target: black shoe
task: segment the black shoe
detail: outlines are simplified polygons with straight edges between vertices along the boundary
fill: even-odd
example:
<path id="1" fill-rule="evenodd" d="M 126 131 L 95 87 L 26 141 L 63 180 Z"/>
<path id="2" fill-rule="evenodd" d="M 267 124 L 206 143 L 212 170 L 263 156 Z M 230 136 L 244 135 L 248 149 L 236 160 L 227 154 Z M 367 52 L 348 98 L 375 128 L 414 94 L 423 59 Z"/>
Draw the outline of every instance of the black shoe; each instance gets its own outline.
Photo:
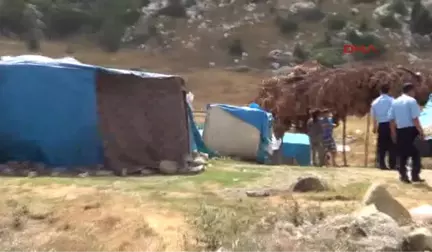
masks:
<path id="1" fill-rule="evenodd" d="M 408 178 L 404 177 L 401 177 L 400 180 L 402 183 L 411 184 L 411 182 Z"/>
<path id="2" fill-rule="evenodd" d="M 426 181 L 425 180 L 420 178 L 416 178 L 412 179 L 412 183 L 413 182 L 421 183 Z"/>

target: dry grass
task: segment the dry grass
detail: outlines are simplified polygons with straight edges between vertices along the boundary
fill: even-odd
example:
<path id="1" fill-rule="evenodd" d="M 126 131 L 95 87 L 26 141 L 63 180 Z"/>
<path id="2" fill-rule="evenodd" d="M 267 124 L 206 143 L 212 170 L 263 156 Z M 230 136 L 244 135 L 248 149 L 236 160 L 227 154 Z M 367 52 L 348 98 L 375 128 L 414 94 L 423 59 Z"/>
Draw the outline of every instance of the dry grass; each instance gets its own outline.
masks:
<path id="1" fill-rule="evenodd" d="M 297 226 L 306 221 L 311 222 L 318 221 L 326 216 L 353 211 L 357 207 L 362 196 L 371 182 L 370 176 L 388 184 L 390 192 L 407 207 L 413 207 L 432 201 L 429 187 L 416 187 L 398 184 L 396 173 L 367 169 L 344 168 L 334 169 L 321 169 L 290 167 L 269 167 L 223 160 L 212 162 L 212 167 L 205 173 L 195 176 L 159 176 L 140 178 L 4 178 L 0 190 L 0 227 L 2 235 L 0 246 L 7 251 L 18 250 L 91 251 L 131 251 L 156 250 L 160 251 L 214 249 L 223 246 L 237 251 L 263 248 L 268 233 L 261 233 L 272 229 L 276 224 L 287 220 Z M 318 193 L 294 194 L 286 189 L 296 178 L 306 174 L 319 176 L 331 183 L 331 191 Z M 277 195 L 265 198 L 249 198 L 244 195 L 247 188 L 266 188 L 270 186 L 279 191 Z M 432 180 L 432 173 L 427 171 L 424 178 Z"/>

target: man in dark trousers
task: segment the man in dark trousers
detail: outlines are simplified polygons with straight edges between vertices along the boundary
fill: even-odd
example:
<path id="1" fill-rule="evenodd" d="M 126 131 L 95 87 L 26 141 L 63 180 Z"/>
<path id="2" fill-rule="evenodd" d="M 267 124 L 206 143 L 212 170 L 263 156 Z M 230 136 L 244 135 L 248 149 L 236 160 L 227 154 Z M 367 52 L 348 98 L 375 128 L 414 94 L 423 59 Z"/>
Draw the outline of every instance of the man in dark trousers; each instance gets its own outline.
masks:
<path id="1" fill-rule="evenodd" d="M 383 170 L 396 169 L 396 153 L 395 146 L 393 142 L 391 137 L 390 126 L 390 122 L 388 116 L 389 111 L 392 105 L 394 98 L 388 95 L 390 87 L 389 85 L 382 85 L 381 88 L 381 95 L 372 102 L 371 107 L 371 113 L 373 120 L 373 133 L 378 133 L 377 146 L 377 152 L 378 158 L 379 168 Z M 389 155 L 389 167 L 387 166 L 385 161 L 386 153 L 390 154 Z"/>
<path id="2" fill-rule="evenodd" d="M 403 85 L 403 94 L 393 101 L 389 114 L 389 118 L 391 121 L 391 132 L 393 141 L 397 144 L 398 156 L 400 161 L 399 166 L 400 180 L 405 183 L 418 182 L 423 182 L 424 180 L 420 178 L 421 166 L 421 158 L 419 152 L 413 142 L 419 137 L 424 140 L 424 134 L 419 121 L 420 112 L 421 112 L 420 108 L 414 97 L 415 93 L 414 86 L 410 82 Z M 408 179 L 406 166 L 409 156 L 412 160 L 411 181 Z"/>

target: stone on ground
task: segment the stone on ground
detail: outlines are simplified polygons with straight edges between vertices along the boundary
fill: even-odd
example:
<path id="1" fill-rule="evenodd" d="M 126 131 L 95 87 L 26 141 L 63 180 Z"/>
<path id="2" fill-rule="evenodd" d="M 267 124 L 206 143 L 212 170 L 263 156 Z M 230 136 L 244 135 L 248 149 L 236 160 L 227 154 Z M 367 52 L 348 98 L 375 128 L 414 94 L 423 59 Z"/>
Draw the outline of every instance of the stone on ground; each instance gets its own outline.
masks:
<path id="1" fill-rule="evenodd" d="M 318 192 L 330 190 L 326 182 L 321 179 L 317 177 L 310 176 L 308 177 L 300 177 L 296 182 L 291 185 L 290 189 L 294 192 Z"/>
<path id="2" fill-rule="evenodd" d="M 178 170 L 177 163 L 173 161 L 165 160 L 164 160 L 160 162 L 159 169 L 161 173 L 166 174 L 174 174 L 178 172 Z"/>
<path id="3" fill-rule="evenodd" d="M 333 251 L 401 251 L 405 234 L 406 234 L 394 219 L 386 214 L 379 211 L 371 204 L 364 209 L 352 214 L 333 216 L 329 217 L 314 225 L 303 225 L 287 232 L 282 232 L 279 230 L 278 234 L 284 236 L 304 251 L 320 251 L 324 250 Z M 302 236 L 292 235 L 298 232 L 302 233 Z"/>
<path id="4" fill-rule="evenodd" d="M 375 205 L 377 210 L 386 214 L 394 219 L 399 225 L 403 225 L 411 223 L 412 219 L 410 214 L 408 210 L 391 195 L 387 190 L 384 185 L 376 183 L 370 186 L 363 198 L 363 205 L 366 206 L 371 205 Z"/>
<path id="5" fill-rule="evenodd" d="M 432 251 L 432 235 L 431 231 L 427 228 L 423 227 L 424 228 L 420 228 L 416 229 L 407 235 L 404 240 L 404 250 L 407 251 Z"/>

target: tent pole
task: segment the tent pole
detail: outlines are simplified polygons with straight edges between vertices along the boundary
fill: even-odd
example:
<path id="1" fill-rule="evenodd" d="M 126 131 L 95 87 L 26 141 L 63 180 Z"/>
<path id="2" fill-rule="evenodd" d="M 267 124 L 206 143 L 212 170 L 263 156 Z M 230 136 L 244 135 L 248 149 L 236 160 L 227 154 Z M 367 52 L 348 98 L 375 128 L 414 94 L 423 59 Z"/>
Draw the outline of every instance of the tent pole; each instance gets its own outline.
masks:
<path id="1" fill-rule="evenodd" d="M 367 167 L 368 167 L 368 163 L 369 149 L 369 144 L 370 126 L 370 115 L 368 112 L 367 117 L 366 131 L 365 142 L 365 153 L 364 166 Z"/>
<path id="2" fill-rule="evenodd" d="M 349 165 L 347 165 L 346 148 L 346 119 L 347 119 L 345 114 L 343 117 L 343 134 L 342 138 L 343 137 L 342 141 L 343 143 L 342 142 L 343 148 L 343 161 L 344 165 L 342 166 L 346 167 Z"/>

